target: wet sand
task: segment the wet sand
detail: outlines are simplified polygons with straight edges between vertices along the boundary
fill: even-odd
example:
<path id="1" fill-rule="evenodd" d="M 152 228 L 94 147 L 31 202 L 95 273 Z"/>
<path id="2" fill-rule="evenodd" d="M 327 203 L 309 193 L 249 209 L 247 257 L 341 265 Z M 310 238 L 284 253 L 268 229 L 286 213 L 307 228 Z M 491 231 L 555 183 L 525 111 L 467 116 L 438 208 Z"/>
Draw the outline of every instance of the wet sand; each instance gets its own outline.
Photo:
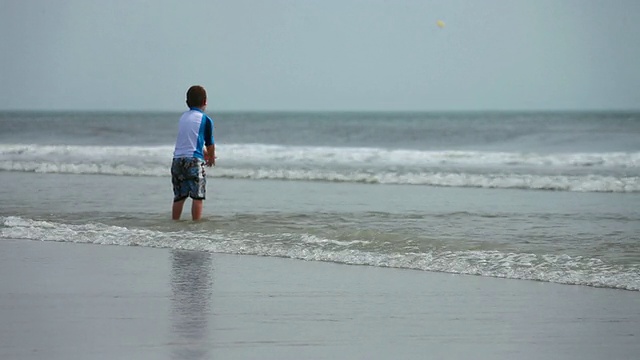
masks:
<path id="1" fill-rule="evenodd" d="M 447 359 L 636 359 L 640 351 L 640 296 L 638 292 L 503 279 L 248 256 L 226 255 L 166 249 L 12 240 L 1 240 L 0 249 L 0 359 L 7 359 Z"/>

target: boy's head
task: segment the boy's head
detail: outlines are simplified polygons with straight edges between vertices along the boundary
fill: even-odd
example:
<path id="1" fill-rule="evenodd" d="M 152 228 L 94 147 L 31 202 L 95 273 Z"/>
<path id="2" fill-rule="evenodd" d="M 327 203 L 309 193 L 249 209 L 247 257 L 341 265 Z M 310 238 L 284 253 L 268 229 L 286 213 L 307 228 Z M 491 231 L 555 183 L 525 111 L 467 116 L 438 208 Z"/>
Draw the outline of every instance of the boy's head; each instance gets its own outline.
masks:
<path id="1" fill-rule="evenodd" d="M 207 104 L 207 98 L 206 91 L 203 87 L 198 85 L 194 85 L 189 88 L 186 95 L 186 102 L 189 108 L 198 108 L 203 109 Z"/>

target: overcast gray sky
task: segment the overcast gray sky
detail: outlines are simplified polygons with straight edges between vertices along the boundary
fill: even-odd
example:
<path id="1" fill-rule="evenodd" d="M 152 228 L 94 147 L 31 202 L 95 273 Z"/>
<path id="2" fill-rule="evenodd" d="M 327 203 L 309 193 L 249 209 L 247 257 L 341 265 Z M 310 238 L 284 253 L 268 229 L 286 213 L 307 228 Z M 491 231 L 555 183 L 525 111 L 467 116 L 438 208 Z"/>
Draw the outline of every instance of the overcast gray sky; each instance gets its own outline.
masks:
<path id="1" fill-rule="evenodd" d="M 185 90 L 192 84 L 203 84 L 209 92 L 209 110 L 579 110 L 640 109 L 640 0 L 291 0 L 146 0 L 0 0 L 0 109 L 76 110 L 183 110 Z M 445 28 L 438 28 L 437 20 L 445 21 Z"/>

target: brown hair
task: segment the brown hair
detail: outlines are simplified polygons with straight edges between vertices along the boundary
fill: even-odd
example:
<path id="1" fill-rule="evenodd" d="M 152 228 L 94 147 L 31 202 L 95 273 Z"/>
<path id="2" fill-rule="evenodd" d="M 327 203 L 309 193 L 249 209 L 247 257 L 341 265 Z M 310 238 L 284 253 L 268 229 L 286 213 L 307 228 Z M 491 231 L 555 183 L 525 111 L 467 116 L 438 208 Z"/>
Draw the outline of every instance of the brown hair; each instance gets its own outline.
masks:
<path id="1" fill-rule="evenodd" d="M 187 99 L 186 100 L 187 105 L 191 108 L 194 107 L 200 107 L 205 105 L 207 98 L 206 91 L 203 87 L 198 85 L 194 85 L 189 88 L 186 95 Z"/>

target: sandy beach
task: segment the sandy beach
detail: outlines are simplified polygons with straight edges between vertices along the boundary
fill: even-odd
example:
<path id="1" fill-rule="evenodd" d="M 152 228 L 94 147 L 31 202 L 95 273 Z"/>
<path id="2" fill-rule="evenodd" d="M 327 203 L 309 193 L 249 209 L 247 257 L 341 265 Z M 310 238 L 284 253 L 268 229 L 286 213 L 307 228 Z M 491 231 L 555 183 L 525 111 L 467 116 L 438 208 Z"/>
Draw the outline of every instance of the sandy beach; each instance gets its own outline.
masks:
<path id="1" fill-rule="evenodd" d="M 166 249 L 10 240 L 2 240 L 0 255 L 0 358 L 5 359 L 355 359 L 489 359 L 635 359 L 640 350 L 640 303 L 637 292 L 459 275 L 249 256 L 227 255 Z"/>

